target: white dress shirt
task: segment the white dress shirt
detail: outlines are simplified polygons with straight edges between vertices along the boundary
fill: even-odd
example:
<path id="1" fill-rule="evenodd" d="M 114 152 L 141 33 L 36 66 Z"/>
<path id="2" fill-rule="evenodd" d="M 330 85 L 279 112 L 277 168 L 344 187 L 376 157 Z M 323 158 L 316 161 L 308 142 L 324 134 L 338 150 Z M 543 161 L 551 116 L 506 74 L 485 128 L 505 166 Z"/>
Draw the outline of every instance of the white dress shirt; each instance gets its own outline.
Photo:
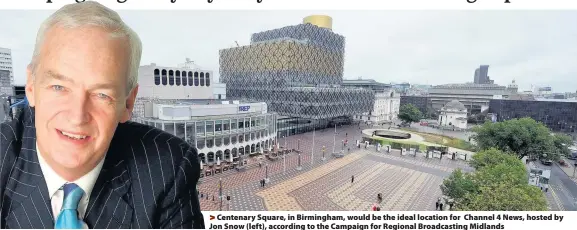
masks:
<path id="1" fill-rule="evenodd" d="M 64 191 L 60 189 L 65 183 L 74 183 L 84 190 L 84 195 L 79 203 L 78 211 L 81 219 L 85 216 L 91 193 L 102 168 L 104 161 L 104 157 L 95 168 L 77 180 L 70 182 L 62 178 L 49 166 L 41 155 L 38 146 L 36 146 L 37 154 L 40 166 L 46 182 L 51 202 L 52 209 L 54 216 L 54 220 L 56 221 L 63 205 Z M 83 222 L 83 228 L 88 229 L 87 225 Z"/>

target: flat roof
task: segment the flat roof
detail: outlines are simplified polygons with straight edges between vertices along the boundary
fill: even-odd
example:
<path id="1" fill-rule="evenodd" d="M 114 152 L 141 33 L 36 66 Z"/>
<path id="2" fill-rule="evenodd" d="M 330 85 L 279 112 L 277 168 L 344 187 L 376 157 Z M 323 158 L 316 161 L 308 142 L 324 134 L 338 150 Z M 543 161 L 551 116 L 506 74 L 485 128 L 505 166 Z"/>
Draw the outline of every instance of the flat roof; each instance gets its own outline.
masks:
<path id="1" fill-rule="evenodd" d="M 577 102 L 577 99 L 553 99 L 539 98 L 535 98 L 535 101 L 543 101 L 560 102 Z"/>
<path id="2" fill-rule="evenodd" d="M 219 105 L 224 103 L 221 103 L 227 101 L 230 103 L 228 104 L 233 104 L 233 101 L 239 101 L 239 104 L 254 103 L 259 103 L 261 102 L 242 100 L 222 100 L 214 99 L 216 100 L 206 99 L 159 99 L 157 100 L 153 100 L 152 102 L 157 104 L 176 105 Z"/>

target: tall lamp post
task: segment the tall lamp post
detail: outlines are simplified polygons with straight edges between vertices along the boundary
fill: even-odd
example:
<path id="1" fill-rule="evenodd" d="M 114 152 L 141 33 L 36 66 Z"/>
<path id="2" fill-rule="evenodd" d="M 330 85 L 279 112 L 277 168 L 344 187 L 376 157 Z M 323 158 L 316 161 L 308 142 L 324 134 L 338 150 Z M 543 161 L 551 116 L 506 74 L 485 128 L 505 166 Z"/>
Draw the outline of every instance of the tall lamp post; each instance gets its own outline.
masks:
<path id="1" fill-rule="evenodd" d="M 297 170 L 300 170 L 298 171 L 302 170 L 301 161 L 301 155 L 302 154 L 298 153 L 298 163 Z"/>
<path id="2" fill-rule="evenodd" d="M 313 128 L 313 135 L 312 142 L 311 157 L 311 166 L 314 165 L 314 155 L 315 139 L 315 128 Z"/>
<path id="3" fill-rule="evenodd" d="M 336 138 L 337 133 L 336 128 L 336 123 L 335 125 L 334 131 L 333 146 L 332 153 L 333 153 L 335 152 Z"/>
<path id="4" fill-rule="evenodd" d="M 265 182 L 269 183 L 267 182 L 269 182 L 268 171 L 268 162 L 265 166 Z"/>
<path id="5" fill-rule="evenodd" d="M 223 199 L 222 194 L 223 196 L 222 192 L 223 194 L 222 183 L 222 178 L 219 178 L 219 194 L 220 204 L 219 211 L 222 211 Z"/>
<path id="6" fill-rule="evenodd" d="M 286 148 L 286 139 L 283 135 L 283 137 L 285 140 L 285 146 L 282 151 L 283 161 L 283 173 L 286 173 L 286 158 L 285 151 L 284 151 Z"/>
<path id="7" fill-rule="evenodd" d="M 300 139 L 298 139 L 297 142 L 297 150 L 301 151 L 300 150 Z"/>
<path id="8" fill-rule="evenodd" d="M 576 158 L 574 165 L 573 179 L 574 178 L 575 178 L 576 171 L 577 167 L 577 160 Z"/>

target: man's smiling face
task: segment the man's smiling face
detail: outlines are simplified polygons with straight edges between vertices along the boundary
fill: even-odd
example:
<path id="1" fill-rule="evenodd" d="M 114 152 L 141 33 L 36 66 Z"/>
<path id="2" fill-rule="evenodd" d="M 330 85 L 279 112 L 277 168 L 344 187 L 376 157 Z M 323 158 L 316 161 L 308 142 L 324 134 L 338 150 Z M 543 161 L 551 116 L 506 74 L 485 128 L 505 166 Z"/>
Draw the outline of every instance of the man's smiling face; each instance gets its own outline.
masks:
<path id="1" fill-rule="evenodd" d="M 26 92 L 31 106 L 35 108 L 35 123 L 38 146 L 42 155 L 55 171 L 63 177 L 71 171 L 89 172 L 103 158 L 107 151 L 118 123 L 129 120 L 137 89 L 127 92 L 127 79 L 130 61 L 130 48 L 125 38 L 113 38 L 108 31 L 99 27 L 88 26 L 76 28 L 66 28 L 55 26 L 46 32 L 34 70 L 28 70 L 28 77 Z"/>

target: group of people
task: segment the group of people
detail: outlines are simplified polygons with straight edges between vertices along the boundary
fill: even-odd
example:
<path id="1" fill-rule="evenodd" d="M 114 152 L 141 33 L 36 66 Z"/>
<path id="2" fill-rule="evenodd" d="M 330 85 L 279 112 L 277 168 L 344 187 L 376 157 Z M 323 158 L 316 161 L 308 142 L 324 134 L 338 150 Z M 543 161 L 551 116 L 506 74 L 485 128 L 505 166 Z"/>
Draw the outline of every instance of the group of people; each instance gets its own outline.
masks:
<path id="1" fill-rule="evenodd" d="M 443 206 L 444 208 L 444 203 L 441 197 L 439 197 L 436 203 L 436 210 L 440 211 L 444 211 Z M 447 199 L 447 204 L 449 207 L 448 211 L 449 210 L 452 210 L 454 203 L 452 200 L 453 199 L 449 199 L 448 201 Z"/>
<path id="2" fill-rule="evenodd" d="M 377 203 L 373 204 L 372 209 L 371 207 L 372 211 L 381 211 L 380 203 L 381 204 L 383 200 L 382 194 L 380 193 L 378 193 L 377 196 Z"/>

